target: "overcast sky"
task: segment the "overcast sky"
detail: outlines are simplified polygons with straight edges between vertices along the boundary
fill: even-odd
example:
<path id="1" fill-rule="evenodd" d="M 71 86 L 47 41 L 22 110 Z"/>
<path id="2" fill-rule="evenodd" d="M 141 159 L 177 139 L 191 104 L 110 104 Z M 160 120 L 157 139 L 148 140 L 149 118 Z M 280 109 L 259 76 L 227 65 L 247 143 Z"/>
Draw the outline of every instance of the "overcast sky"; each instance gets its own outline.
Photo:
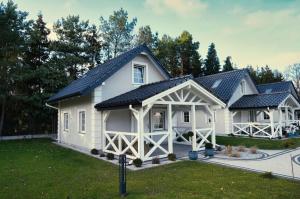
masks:
<path id="1" fill-rule="evenodd" d="M 208 46 L 211 42 L 215 43 L 220 60 L 222 64 L 226 56 L 231 55 L 234 63 L 241 67 L 248 65 L 259 66 L 268 64 L 274 69 L 278 69 L 283 72 L 286 66 L 296 62 L 300 62 L 300 0 L 192 0 L 109 0 L 111 1 L 91 0 L 15 0 L 21 10 L 29 11 L 29 18 L 35 18 L 40 10 L 43 14 L 46 22 L 52 27 L 53 22 L 60 18 L 69 15 L 79 15 L 82 19 L 90 21 L 98 26 L 100 16 L 107 18 L 113 11 L 122 7 L 128 11 L 130 19 L 137 17 L 138 21 L 137 26 L 150 25 L 153 30 L 158 32 L 160 36 L 165 33 L 175 37 L 179 35 L 183 30 L 189 31 L 200 44 L 200 53 L 202 57 L 206 56 Z"/>

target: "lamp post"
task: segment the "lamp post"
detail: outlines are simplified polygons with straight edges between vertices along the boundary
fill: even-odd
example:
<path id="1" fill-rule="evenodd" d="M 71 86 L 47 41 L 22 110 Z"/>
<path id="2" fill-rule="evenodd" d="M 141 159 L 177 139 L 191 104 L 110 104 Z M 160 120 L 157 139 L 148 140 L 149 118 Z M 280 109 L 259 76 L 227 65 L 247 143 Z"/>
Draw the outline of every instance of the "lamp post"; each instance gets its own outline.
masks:
<path id="1" fill-rule="evenodd" d="M 119 192 L 121 197 L 125 197 L 127 195 L 126 190 L 126 155 L 122 154 L 123 155 L 119 155 Z"/>

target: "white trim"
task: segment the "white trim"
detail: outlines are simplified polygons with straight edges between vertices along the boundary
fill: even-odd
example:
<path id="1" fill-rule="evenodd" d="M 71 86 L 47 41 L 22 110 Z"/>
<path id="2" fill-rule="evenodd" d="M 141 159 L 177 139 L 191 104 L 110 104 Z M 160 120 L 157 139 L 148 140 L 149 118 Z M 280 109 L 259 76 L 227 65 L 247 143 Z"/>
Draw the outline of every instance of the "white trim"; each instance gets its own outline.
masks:
<path id="1" fill-rule="evenodd" d="M 70 118 L 71 114 L 69 111 L 64 111 L 62 112 L 63 118 L 63 122 L 62 120 L 63 126 L 63 132 L 69 132 L 70 130 L 70 120 L 71 116 Z M 65 114 L 67 114 L 68 118 L 68 126 L 67 124 L 68 128 L 66 130 L 65 125 Z"/>
<path id="2" fill-rule="evenodd" d="M 86 124 L 87 116 L 86 111 L 87 113 L 86 109 L 78 109 L 77 112 L 77 120 L 78 118 L 77 122 L 78 121 L 77 125 L 77 129 L 79 134 L 86 134 Z M 84 122 L 84 131 L 82 131 L 81 126 L 82 125 L 80 119 L 80 112 L 84 112 L 85 117 Z"/>
<path id="3" fill-rule="evenodd" d="M 137 85 L 138 86 L 143 85 L 148 83 L 148 64 L 143 62 L 132 61 L 132 83 L 133 85 Z M 142 83 L 135 83 L 134 80 L 134 68 L 136 65 L 139 66 L 144 67 L 144 82 Z"/>
<path id="4" fill-rule="evenodd" d="M 291 98 L 295 104 L 296 104 L 299 109 L 300 105 L 297 101 L 293 95 L 289 94 L 279 105 L 278 107 L 285 107 L 285 103 L 288 98 Z"/>

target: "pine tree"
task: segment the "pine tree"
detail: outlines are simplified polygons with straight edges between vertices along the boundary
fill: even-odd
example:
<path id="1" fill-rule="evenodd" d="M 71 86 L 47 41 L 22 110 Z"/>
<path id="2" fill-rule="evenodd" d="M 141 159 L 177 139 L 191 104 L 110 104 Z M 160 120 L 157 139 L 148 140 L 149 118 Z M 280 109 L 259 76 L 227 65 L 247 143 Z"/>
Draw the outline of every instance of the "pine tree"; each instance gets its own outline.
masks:
<path id="1" fill-rule="evenodd" d="M 229 71 L 234 70 L 233 65 L 231 61 L 231 57 L 229 56 L 227 56 L 224 62 L 223 69 L 223 71 Z"/>
<path id="2" fill-rule="evenodd" d="M 215 44 L 213 43 L 212 42 L 208 49 L 207 58 L 205 59 L 204 66 L 204 74 L 206 75 L 215 74 L 219 72 L 220 70 L 220 66 L 219 59 L 217 55 L 217 52 L 215 48 Z"/>
<path id="3" fill-rule="evenodd" d="M 146 44 L 153 52 L 157 47 L 158 45 L 158 33 L 152 33 L 150 26 L 146 25 L 148 26 L 143 26 L 139 28 L 138 33 L 136 37 L 136 42 L 135 40 L 136 45 Z"/>
<path id="4" fill-rule="evenodd" d="M 129 49 L 131 45 L 131 43 L 134 37 L 133 35 L 133 31 L 137 21 L 136 17 L 135 19 L 134 17 L 132 21 L 128 21 L 128 12 L 121 8 L 120 10 L 114 11 L 113 15 L 110 15 L 108 20 L 104 19 L 104 17 L 100 17 L 100 25 L 101 35 L 103 42 L 103 48 L 104 56 L 106 60 L 110 59 Z"/>

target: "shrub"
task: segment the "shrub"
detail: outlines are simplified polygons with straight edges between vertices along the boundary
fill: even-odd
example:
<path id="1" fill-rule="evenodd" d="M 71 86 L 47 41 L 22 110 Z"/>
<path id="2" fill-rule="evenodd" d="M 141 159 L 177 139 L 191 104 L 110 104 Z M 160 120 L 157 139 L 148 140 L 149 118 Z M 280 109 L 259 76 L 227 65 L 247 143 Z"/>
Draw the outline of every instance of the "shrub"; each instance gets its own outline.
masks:
<path id="1" fill-rule="evenodd" d="M 213 149 L 213 144 L 211 143 L 206 143 L 205 145 L 205 149 Z"/>
<path id="2" fill-rule="evenodd" d="M 92 149 L 91 149 L 90 153 L 94 155 L 98 155 L 99 154 L 99 150 L 98 150 L 94 148 Z"/>
<path id="3" fill-rule="evenodd" d="M 134 159 L 133 162 L 134 166 L 137 167 L 141 167 L 143 162 L 142 161 L 141 159 L 137 158 L 138 159 Z"/>
<path id="4" fill-rule="evenodd" d="M 250 149 L 250 153 L 255 154 L 257 153 L 257 147 L 256 146 L 252 146 Z"/>
<path id="5" fill-rule="evenodd" d="M 172 161 L 176 161 L 176 154 L 172 153 L 170 153 L 170 155 L 169 153 L 167 157 L 168 159 L 168 160 Z"/>
<path id="6" fill-rule="evenodd" d="M 286 148 L 294 148 L 296 145 L 295 141 L 290 139 L 289 140 L 285 140 L 283 143 L 283 146 Z"/>
<path id="7" fill-rule="evenodd" d="M 225 150 L 225 154 L 230 155 L 232 152 L 232 146 L 228 145 L 229 146 L 226 146 Z"/>
<path id="8" fill-rule="evenodd" d="M 239 146 L 238 147 L 238 151 L 241 152 L 245 152 L 246 150 L 245 146 L 241 145 Z"/>
<path id="9" fill-rule="evenodd" d="M 276 177 L 271 173 L 273 172 L 266 172 L 261 175 L 264 179 L 265 178 L 272 179 Z"/>
<path id="10" fill-rule="evenodd" d="M 154 157 L 156 158 L 152 159 L 152 164 L 160 164 L 160 159 L 158 157 Z"/>
<path id="11" fill-rule="evenodd" d="M 187 134 L 188 137 L 193 137 L 194 133 L 191 131 L 190 130 Z"/>
<path id="12" fill-rule="evenodd" d="M 108 154 L 106 156 L 108 160 L 113 160 L 114 158 L 114 154 L 110 153 L 106 153 Z"/>

